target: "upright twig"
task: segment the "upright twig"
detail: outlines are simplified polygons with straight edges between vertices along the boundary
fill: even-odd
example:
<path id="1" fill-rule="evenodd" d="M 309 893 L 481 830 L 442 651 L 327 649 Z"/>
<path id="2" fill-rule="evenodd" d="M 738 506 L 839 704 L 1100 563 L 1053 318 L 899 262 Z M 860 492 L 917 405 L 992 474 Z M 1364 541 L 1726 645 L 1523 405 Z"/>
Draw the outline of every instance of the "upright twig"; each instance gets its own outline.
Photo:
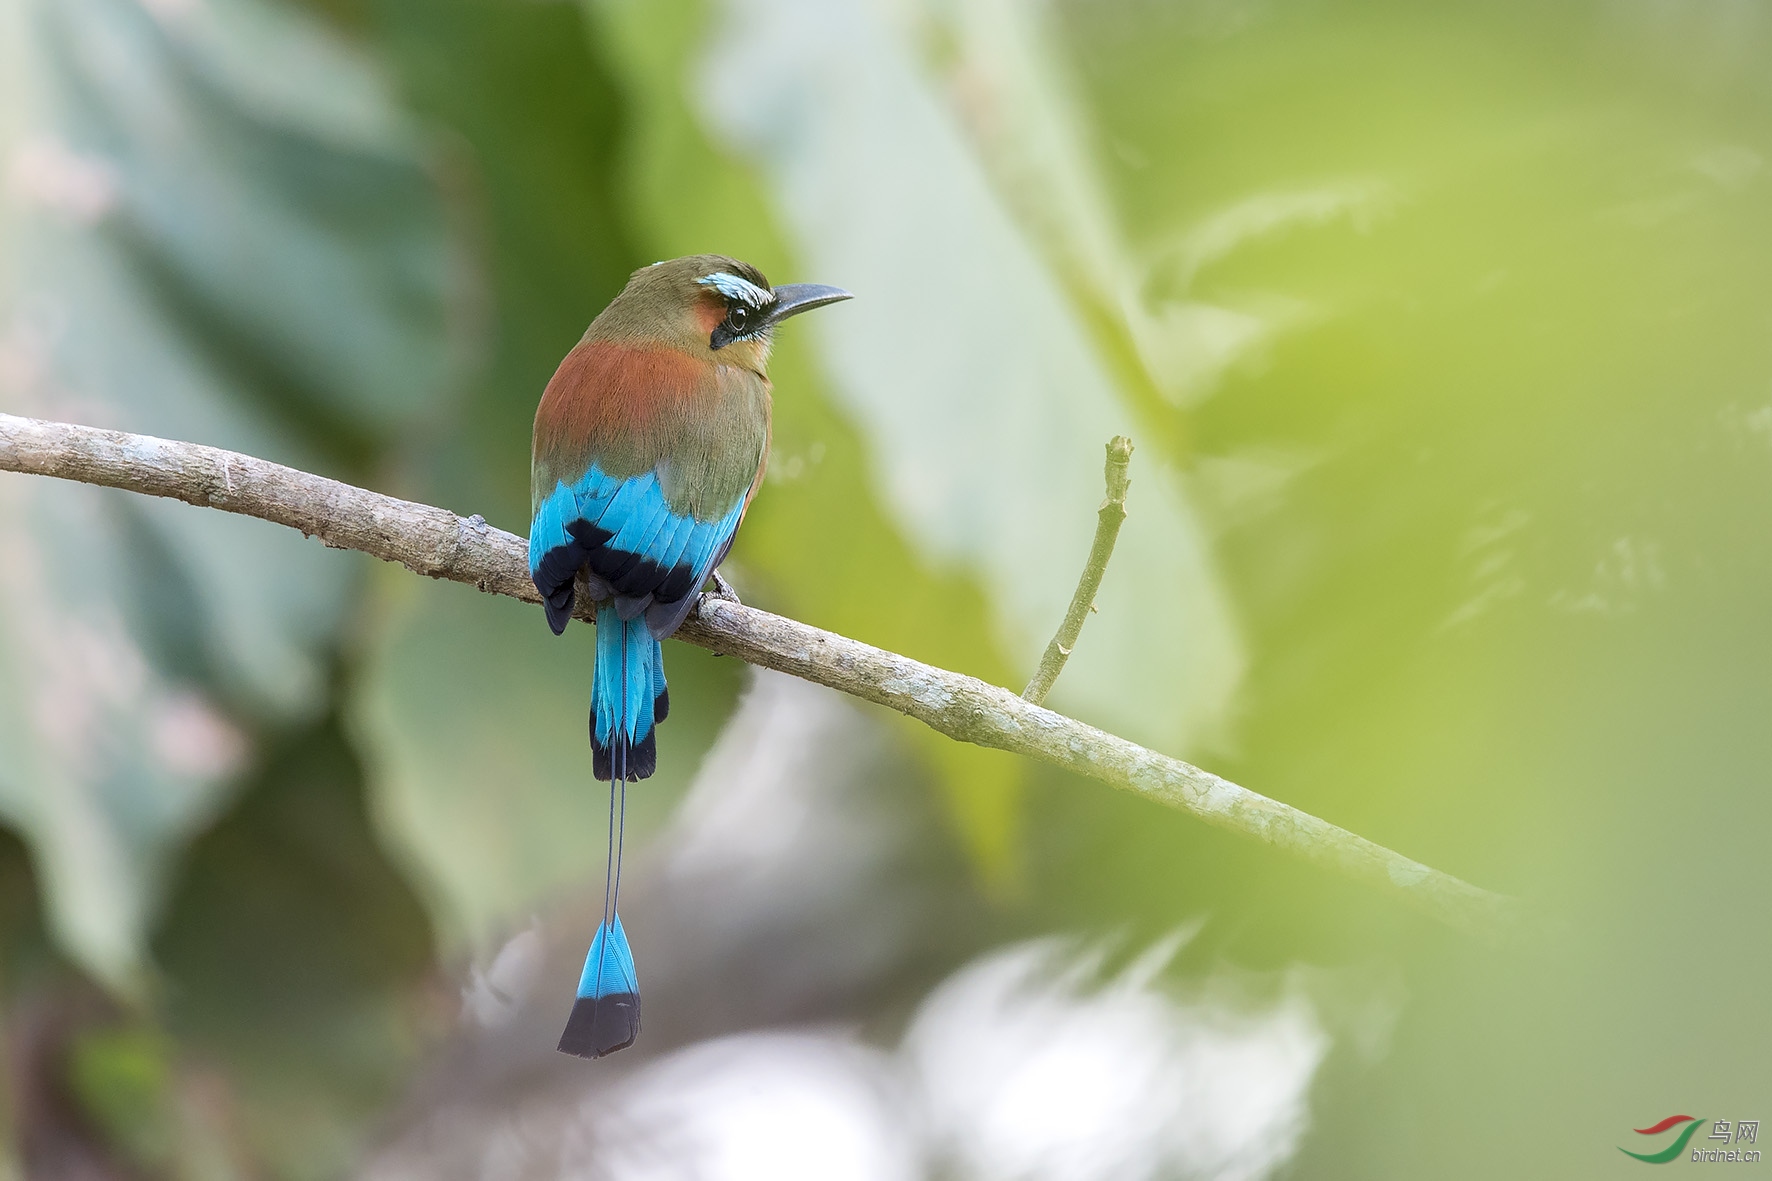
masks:
<path id="1" fill-rule="evenodd" d="M 1127 514 L 1126 499 L 1129 483 L 1129 461 L 1134 445 L 1126 436 L 1115 436 L 1107 443 L 1105 469 L 1106 496 L 1098 511 L 1098 522 L 1089 554 L 1064 620 L 1045 650 L 1035 674 L 1022 693 L 1023 698 L 1037 705 L 1042 704 L 1075 647 L 1087 615 L 1095 610 L 1095 599 Z"/>
<path id="2" fill-rule="evenodd" d="M 676 636 L 686 642 L 827 686 L 907 714 L 958 740 L 1027 755 L 1189 813 L 1390 893 L 1425 914 L 1462 930 L 1496 941 L 1515 926 L 1519 905 L 1268 797 L 1025 700 L 1012 691 L 725 599 L 706 595 Z M 483 591 L 539 602 L 528 573 L 525 541 L 476 517 L 463 518 L 445 509 L 405 501 L 245 455 L 188 443 L 0 414 L 0 469 L 48 476 L 163 496 L 294 527 L 332 547 L 359 550 L 428 576 L 468 583 Z M 594 620 L 592 606 L 580 599 L 578 618 Z"/>

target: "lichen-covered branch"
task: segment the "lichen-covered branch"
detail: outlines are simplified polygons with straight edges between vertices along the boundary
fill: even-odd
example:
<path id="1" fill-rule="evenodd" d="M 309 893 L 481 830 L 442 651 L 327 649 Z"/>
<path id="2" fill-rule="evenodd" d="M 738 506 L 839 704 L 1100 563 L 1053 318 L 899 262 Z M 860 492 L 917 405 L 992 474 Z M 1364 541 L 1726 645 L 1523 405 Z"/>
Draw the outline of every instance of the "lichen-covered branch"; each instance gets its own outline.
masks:
<path id="1" fill-rule="evenodd" d="M 1126 436 L 1116 436 L 1107 443 L 1105 470 L 1106 496 L 1098 512 L 1098 522 L 1090 552 L 1065 617 L 1043 654 L 1037 670 L 1021 696 L 1036 705 L 1042 705 L 1075 646 L 1087 616 L 1094 608 L 1095 599 L 1127 513 L 1126 498 L 1129 485 L 1129 460 L 1134 446 Z"/>
<path id="2" fill-rule="evenodd" d="M 689 643 L 809 680 L 907 714 L 953 738 L 1037 758 L 1189 813 L 1395 895 L 1436 920 L 1492 940 L 1504 936 L 1517 920 L 1518 902 L 1466 883 L 1304 812 L 1025 700 L 1011 691 L 728 600 L 708 596 L 676 635 Z M 0 470 L 49 476 L 166 497 L 288 525 L 335 548 L 356 549 L 428 576 L 468 583 L 482 591 L 538 602 L 528 571 L 526 541 L 480 519 L 380 494 L 249 456 L 194 444 L 0 414 Z M 591 619 L 590 608 L 580 602 L 580 618 Z"/>

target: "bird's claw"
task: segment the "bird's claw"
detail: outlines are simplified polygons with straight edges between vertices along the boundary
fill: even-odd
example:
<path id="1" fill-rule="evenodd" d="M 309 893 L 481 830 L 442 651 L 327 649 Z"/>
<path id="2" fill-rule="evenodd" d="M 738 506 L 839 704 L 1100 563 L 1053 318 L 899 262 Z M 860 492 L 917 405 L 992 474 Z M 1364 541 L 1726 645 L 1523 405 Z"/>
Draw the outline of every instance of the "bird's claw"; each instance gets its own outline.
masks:
<path id="1" fill-rule="evenodd" d="M 705 595 L 730 602 L 738 605 L 742 605 L 740 598 L 736 592 L 717 570 L 712 572 L 711 579 L 714 588 L 710 591 L 704 591 Z"/>

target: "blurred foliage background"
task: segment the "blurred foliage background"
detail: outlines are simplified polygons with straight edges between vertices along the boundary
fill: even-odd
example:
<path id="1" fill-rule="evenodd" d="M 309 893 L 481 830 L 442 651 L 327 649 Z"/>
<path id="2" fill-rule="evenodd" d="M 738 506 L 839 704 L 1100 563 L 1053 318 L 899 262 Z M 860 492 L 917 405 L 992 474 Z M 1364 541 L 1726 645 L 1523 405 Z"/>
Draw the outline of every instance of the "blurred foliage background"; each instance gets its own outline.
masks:
<path id="1" fill-rule="evenodd" d="M 673 704 L 657 777 L 634 796 L 636 945 L 649 998 L 643 1043 L 595 1066 L 551 1054 L 601 870 L 602 798 L 584 758 L 589 632 L 554 641 L 533 609 L 366 563 L 268 525 L 106 491 L 0 476 L 0 1158 L 15 1177 L 798 1176 L 1150 1177 L 1611 1175 L 1629 1131 L 1674 1111 L 1744 1120 L 1769 1112 L 1768 821 L 1772 451 L 1772 12 L 1749 3 L 1411 4 L 1343 0 L 0 0 L 0 408 L 232 447 L 525 529 L 529 419 L 552 368 L 636 265 L 704 249 L 746 257 L 776 280 L 842 283 L 859 299 L 782 333 L 771 475 L 727 567 L 747 601 L 1002 684 L 1020 686 L 1061 614 L 1087 548 L 1108 435 L 1135 436 L 1131 520 L 1054 705 L 1532 904 L 1542 923 L 1509 948 L 1475 945 L 1348 884 L 1136 800 L 670 644 Z"/>

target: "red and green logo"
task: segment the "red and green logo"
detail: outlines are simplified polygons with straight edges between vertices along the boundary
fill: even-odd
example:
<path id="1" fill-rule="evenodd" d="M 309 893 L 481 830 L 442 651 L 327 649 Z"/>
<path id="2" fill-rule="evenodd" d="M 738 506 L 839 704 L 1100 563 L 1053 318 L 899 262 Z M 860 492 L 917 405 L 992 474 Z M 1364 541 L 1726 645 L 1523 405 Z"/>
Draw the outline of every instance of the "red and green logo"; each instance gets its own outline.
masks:
<path id="1" fill-rule="evenodd" d="M 1647 1163 L 1662 1164 L 1673 1160 L 1683 1152 L 1696 1131 L 1705 1121 L 1688 1115 L 1671 1115 L 1648 1127 L 1632 1129 L 1637 1133 L 1646 1136 L 1660 1135 L 1680 1124 L 1685 1125 L 1669 1145 L 1661 1150 L 1649 1153 L 1640 1153 L 1620 1148 L 1626 1155 Z"/>

